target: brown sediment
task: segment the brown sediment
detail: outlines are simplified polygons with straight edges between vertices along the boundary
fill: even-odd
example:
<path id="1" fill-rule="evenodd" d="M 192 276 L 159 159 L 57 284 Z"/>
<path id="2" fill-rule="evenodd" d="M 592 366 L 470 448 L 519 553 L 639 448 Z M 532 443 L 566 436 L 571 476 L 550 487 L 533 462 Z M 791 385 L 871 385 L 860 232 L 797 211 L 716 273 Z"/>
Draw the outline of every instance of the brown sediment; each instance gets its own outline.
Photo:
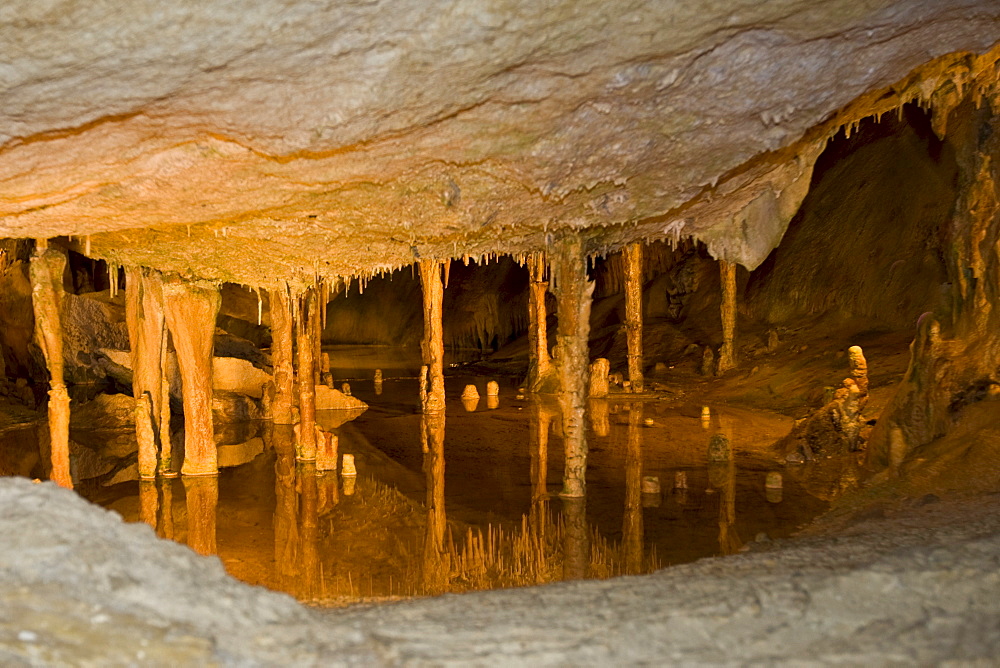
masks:
<path id="1" fill-rule="evenodd" d="M 558 300 L 558 368 L 560 381 L 559 400 L 562 411 L 562 421 L 565 456 L 565 466 L 562 496 L 583 497 L 586 492 L 587 445 L 584 422 L 588 377 L 590 314 L 594 285 L 588 278 L 582 240 L 574 235 L 561 240 L 552 266 L 553 278 L 553 290 Z"/>
<path id="2" fill-rule="evenodd" d="M 627 354 L 629 378 L 633 392 L 642 392 L 644 387 L 643 364 L 642 327 L 643 323 L 642 304 L 643 270 L 643 245 L 639 243 L 631 243 L 623 249 L 622 254 L 625 265 L 625 320 L 627 336 Z"/>
<path id="3" fill-rule="evenodd" d="M 220 293 L 215 285 L 184 280 L 173 276 L 162 284 L 165 315 L 177 355 L 182 384 L 185 428 L 183 475 L 215 475 L 218 471 L 216 447 L 214 437 L 212 408 L 213 392 L 213 356 L 216 319 L 221 301 Z"/>

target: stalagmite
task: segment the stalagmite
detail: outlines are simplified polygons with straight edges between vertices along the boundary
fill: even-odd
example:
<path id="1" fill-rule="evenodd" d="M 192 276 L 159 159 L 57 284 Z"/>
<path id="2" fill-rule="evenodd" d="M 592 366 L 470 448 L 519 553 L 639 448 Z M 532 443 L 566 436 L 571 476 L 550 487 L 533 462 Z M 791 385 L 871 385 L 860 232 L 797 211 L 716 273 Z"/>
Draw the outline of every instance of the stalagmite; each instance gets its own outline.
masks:
<path id="1" fill-rule="evenodd" d="M 213 393 L 213 357 L 216 320 L 221 301 L 219 290 L 212 284 L 191 282 L 175 277 L 164 281 L 162 286 L 166 319 L 176 351 L 182 384 L 185 428 L 183 475 L 215 475 L 218 471 L 216 446 L 214 441 L 212 407 Z"/>
<path id="2" fill-rule="evenodd" d="M 136 403 L 136 431 L 139 448 L 139 474 L 141 478 L 155 477 L 159 457 L 161 471 L 168 472 L 171 465 L 169 438 L 170 409 L 169 404 L 169 386 L 166 382 L 166 343 L 167 332 L 163 303 L 162 280 L 158 273 L 146 269 L 130 267 L 126 269 L 126 322 L 130 341 L 133 376 L 132 387 Z"/>
<path id="3" fill-rule="evenodd" d="M 309 316 L 308 323 L 310 327 L 310 338 L 314 347 L 313 354 L 313 364 L 314 386 L 323 383 L 321 372 L 322 348 L 322 322 L 324 318 L 323 313 L 326 307 L 325 303 L 321 302 L 320 296 L 323 289 L 321 283 L 312 289 L 313 296 L 312 307 Z"/>
<path id="4" fill-rule="evenodd" d="M 499 385 L 497 381 L 492 381 L 492 380 L 487 383 L 487 397 L 499 397 Z"/>
<path id="5" fill-rule="evenodd" d="M 601 398 L 606 397 L 609 393 L 609 378 L 610 362 L 605 358 L 597 358 L 590 366 L 589 396 L 592 398 Z"/>
<path id="6" fill-rule="evenodd" d="M 152 479 L 156 477 L 157 463 L 157 452 L 156 433 L 153 426 L 152 418 L 153 408 L 149 393 L 145 392 L 135 400 L 134 412 L 136 435 L 138 450 L 138 471 L 140 479 Z"/>
<path id="7" fill-rule="evenodd" d="M 583 497 L 586 492 L 587 445 L 584 419 L 588 377 L 590 313 L 594 283 L 588 280 L 586 269 L 586 257 L 581 238 L 572 235 L 560 243 L 556 259 L 552 266 L 553 278 L 553 290 L 558 300 L 558 349 L 560 386 L 559 399 L 562 410 L 562 420 L 565 457 L 564 483 L 562 495 L 568 497 Z"/>
<path id="8" fill-rule="evenodd" d="M 46 240 L 38 240 L 29 267 L 35 323 L 35 337 L 43 353 L 50 375 L 50 383 L 48 407 L 48 421 L 51 450 L 51 480 L 68 489 L 73 487 L 70 469 L 69 444 L 70 402 L 64 379 L 63 334 L 60 318 L 60 311 L 63 294 L 63 276 L 66 265 L 66 256 L 62 251 L 49 247 Z"/>
<path id="9" fill-rule="evenodd" d="M 642 332 L 643 323 L 642 310 L 643 262 L 643 246 L 639 243 L 634 243 L 625 247 L 622 252 L 626 270 L 625 283 L 625 317 L 627 337 L 628 359 L 628 370 L 632 391 L 638 393 L 642 392 L 644 388 L 643 367 Z"/>
<path id="10" fill-rule="evenodd" d="M 545 382 L 553 376 L 553 370 L 549 353 L 547 334 L 547 315 L 545 299 L 549 284 L 545 279 L 546 269 L 546 262 L 543 254 L 536 253 L 528 256 L 527 261 L 530 279 L 529 290 L 529 365 L 527 384 L 529 392 L 549 391 L 550 385 Z"/>
<path id="11" fill-rule="evenodd" d="M 320 382 L 328 387 L 334 388 L 334 382 L 333 375 L 331 371 L 331 365 L 329 353 L 322 353 L 320 357 Z"/>
<path id="12" fill-rule="evenodd" d="M 860 346 L 851 346 L 848 350 L 848 355 L 850 371 L 850 375 L 857 386 L 862 400 L 866 399 L 868 395 L 868 385 L 869 387 L 867 362 Z"/>
<path id="13" fill-rule="evenodd" d="M 314 328 L 313 321 L 316 317 L 316 294 L 311 288 L 302 299 L 295 325 L 297 342 L 297 373 L 300 421 L 297 436 L 296 458 L 300 461 L 313 461 L 316 457 L 315 418 L 316 405 L 315 400 L 315 362 L 314 357 L 315 347 L 313 339 Z"/>
<path id="14" fill-rule="evenodd" d="M 271 350 L 274 375 L 275 396 L 272 405 L 272 415 L 274 424 L 289 425 L 293 423 L 294 385 L 293 358 L 293 324 L 291 312 L 291 302 L 286 289 L 278 289 L 270 294 L 272 335 L 272 346 Z"/>
<path id="15" fill-rule="evenodd" d="M 722 374 L 736 366 L 735 341 L 734 342 L 736 323 L 736 264 L 723 260 L 719 261 L 722 292 L 721 314 L 723 341 L 719 354 L 717 373 Z"/>
<path id="16" fill-rule="evenodd" d="M 336 471 L 338 463 L 338 451 L 339 441 L 338 436 L 334 433 L 325 431 L 316 426 L 317 445 L 316 468 L 318 472 Z"/>
<path id="17" fill-rule="evenodd" d="M 428 372 L 427 387 L 422 406 L 424 412 L 439 412 L 445 410 L 445 392 L 443 370 L 444 347 L 443 338 L 443 288 L 441 276 L 441 262 L 434 260 L 420 260 L 420 274 L 423 298 L 424 333 L 421 345 L 423 360 Z"/>

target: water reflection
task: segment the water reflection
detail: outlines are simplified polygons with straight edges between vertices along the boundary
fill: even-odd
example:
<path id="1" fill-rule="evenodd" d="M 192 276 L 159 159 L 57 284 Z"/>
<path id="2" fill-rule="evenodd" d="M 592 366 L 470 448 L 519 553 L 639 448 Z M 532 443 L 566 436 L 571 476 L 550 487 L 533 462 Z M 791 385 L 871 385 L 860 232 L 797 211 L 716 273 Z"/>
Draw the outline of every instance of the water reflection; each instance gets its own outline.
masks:
<path id="1" fill-rule="evenodd" d="M 439 592 L 445 589 L 448 581 L 449 559 L 445 552 L 445 535 L 447 527 L 447 519 L 445 507 L 445 455 L 444 451 L 445 435 L 445 412 L 426 412 L 421 415 L 422 448 L 424 459 L 423 465 L 426 481 L 426 524 L 424 541 L 422 579 L 424 589 L 429 592 Z"/>
<path id="2" fill-rule="evenodd" d="M 293 429 L 264 422 L 220 427 L 217 433 L 221 454 L 235 466 L 221 470 L 218 478 L 128 482 L 128 454 L 133 437 L 74 431 L 73 440 L 95 454 L 78 455 L 73 466 L 94 476 L 84 494 L 130 519 L 148 522 L 163 537 L 175 537 L 203 553 L 218 553 L 229 572 L 249 582 L 285 591 L 303 600 L 327 605 L 362 599 L 534 584 L 568 579 L 648 572 L 660 566 L 738 550 L 741 537 L 764 532 L 778 539 L 826 507 L 804 491 L 819 485 L 786 470 L 780 505 L 762 478 L 776 464 L 751 457 L 787 427 L 780 419 L 730 409 L 712 410 L 703 430 L 700 404 L 665 408 L 663 403 L 590 401 L 591 448 L 588 498 L 551 501 L 548 484 L 559 486 L 564 455 L 551 425 L 560 423 L 558 405 L 524 399 L 506 399 L 495 409 L 466 413 L 457 398 L 465 383 L 449 381 L 449 415 L 418 413 L 416 380 L 389 379 L 378 402 L 371 376 L 353 383 L 355 392 L 373 407 L 361 416 L 317 415 L 323 432 L 337 438 L 324 466 L 296 466 Z M 738 454 L 708 465 L 707 441 L 716 434 L 727 435 Z M 9 449 L 5 467 L 36 472 L 50 465 L 41 458 Z M 357 459 L 356 475 L 348 475 L 346 462 Z M 449 462 L 445 467 L 446 421 Z"/>

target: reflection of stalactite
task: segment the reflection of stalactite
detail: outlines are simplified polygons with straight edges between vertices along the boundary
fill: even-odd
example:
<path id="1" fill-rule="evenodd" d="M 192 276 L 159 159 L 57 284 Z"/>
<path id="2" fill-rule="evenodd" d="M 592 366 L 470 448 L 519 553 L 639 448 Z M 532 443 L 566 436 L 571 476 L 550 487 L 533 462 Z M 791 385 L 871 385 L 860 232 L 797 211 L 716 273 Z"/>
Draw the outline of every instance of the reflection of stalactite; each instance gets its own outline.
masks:
<path id="1" fill-rule="evenodd" d="M 157 523 L 159 504 L 159 494 L 155 480 L 140 480 L 139 485 L 139 517 L 140 521 L 145 523 L 156 529 Z"/>
<path id="2" fill-rule="evenodd" d="M 269 442 L 275 453 L 275 492 L 276 502 L 273 521 L 274 533 L 274 558 L 280 587 L 286 591 L 292 591 L 293 579 L 296 574 L 295 549 L 298 542 L 297 509 L 297 499 L 295 491 L 295 453 L 294 434 L 291 426 L 275 425 L 271 428 L 265 430 L 265 439 Z"/>
<path id="3" fill-rule="evenodd" d="M 564 523 L 563 544 L 564 561 L 563 566 L 563 576 L 564 580 L 581 579 L 587 577 L 588 565 L 590 561 L 590 536 L 587 524 L 585 497 L 564 497 L 562 502 Z"/>
<path id="4" fill-rule="evenodd" d="M 297 597 L 303 600 L 314 600 L 320 595 L 319 586 L 320 572 L 318 514 L 318 492 L 316 471 L 314 463 L 300 462 L 296 471 L 299 500 L 298 517 L 300 530 L 299 535 L 300 543 L 298 551 L 302 573 L 296 593 Z"/>
<path id="5" fill-rule="evenodd" d="M 720 553 L 724 555 L 734 554 L 743 546 L 736 530 L 736 480 L 735 475 L 736 469 L 734 460 L 730 459 L 722 462 L 710 463 L 710 477 L 712 484 L 719 489 L 719 514 L 718 518 L 719 532 L 718 538 Z"/>
<path id="6" fill-rule="evenodd" d="M 642 404 L 632 404 L 629 409 L 629 418 L 625 459 L 625 506 L 622 531 L 626 573 L 637 574 L 643 572 L 643 559 L 644 531 L 641 488 L 642 484 L 642 419 L 643 409 Z"/>
<path id="7" fill-rule="evenodd" d="M 422 578 L 424 589 L 429 592 L 442 592 L 447 585 L 449 564 L 445 550 L 445 535 L 447 527 L 444 480 L 445 466 L 444 446 L 445 430 L 445 413 L 441 412 L 426 412 L 422 414 L 421 426 L 426 444 L 423 464 L 427 485 L 426 500 L 427 520 L 424 541 Z"/>
<path id="8" fill-rule="evenodd" d="M 216 554 L 217 550 L 216 535 L 216 517 L 218 501 L 218 476 L 185 476 L 183 480 L 186 494 L 188 545 L 199 554 L 208 555 Z"/>
<path id="9" fill-rule="evenodd" d="M 532 486 L 532 499 L 529 525 L 531 532 L 543 542 L 548 520 L 548 505 L 549 497 L 547 489 L 548 443 L 552 422 L 557 412 L 555 407 L 538 402 L 531 405 L 529 450 L 530 458 L 530 475 Z"/>
<path id="10" fill-rule="evenodd" d="M 157 527 L 157 535 L 165 539 L 173 540 L 175 535 L 174 519 L 173 512 L 173 492 L 176 479 L 166 478 L 160 480 L 160 490 L 162 494 L 162 499 L 160 505 L 160 515 Z"/>

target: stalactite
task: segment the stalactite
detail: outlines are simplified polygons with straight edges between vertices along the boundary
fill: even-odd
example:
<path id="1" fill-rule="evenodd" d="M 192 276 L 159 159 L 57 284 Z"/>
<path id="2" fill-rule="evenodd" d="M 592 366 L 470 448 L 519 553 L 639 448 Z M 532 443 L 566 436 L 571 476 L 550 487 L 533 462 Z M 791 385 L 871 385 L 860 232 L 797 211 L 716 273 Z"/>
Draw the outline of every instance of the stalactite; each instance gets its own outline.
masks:
<path id="1" fill-rule="evenodd" d="M 139 444 L 139 474 L 141 478 L 155 477 L 160 453 L 169 450 L 169 424 L 170 418 L 169 393 L 164 391 L 166 369 L 163 363 L 165 358 L 165 320 L 161 277 L 157 272 L 137 267 L 126 267 L 126 322 L 130 341 L 133 376 L 133 395 L 136 401 L 136 431 Z"/>
<path id="2" fill-rule="evenodd" d="M 626 267 L 625 297 L 628 373 L 633 392 L 642 392 L 644 387 L 642 333 L 643 324 L 642 309 L 643 263 L 643 245 L 635 243 L 623 248 L 623 260 Z"/>
<path id="3" fill-rule="evenodd" d="M 273 380 L 275 387 L 275 393 L 272 405 L 272 419 L 275 424 L 289 425 L 294 423 L 293 411 L 294 397 L 293 346 L 293 321 L 291 300 L 286 287 L 280 287 L 270 293 L 272 340 L 272 362 L 274 371 Z"/>
<path id="4" fill-rule="evenodd" d="M 444 347 L 443 340 L 443 307 L 442 262 L 435 260 L 420 260 L 420 275 L 423 295 L 424 333 L 421 346 L 424 364 L 428 367 L 429 384 L 423 404 L 423 412 L 436 412 L 445 410 L 445 394 L 443 370 Z"/>
<path id="5" fill-rule="evenodd" d="M 63 293 L 63 277 L 67 260 L 64 252 L 49 246 L 46 240 L 38 240 L 29 267 L 35 323 L 35 337 L 43 353 L 50 375 L 50 388 L 48 392 L 48 420 L 51 449 L 51 480 L 68 489 L 73 487 L 70 469 L 69 444 L 70 399 L 65 385 L 63 351 L 63 334 L 60 316 Z"/>
<path id="6" fill-rule="evenodd" d="M 213 389 L 213 356 L 216 319 L 221 303 L 220 293 L 215 285 L 182 280 L 178 277 L 163 280 L 162 287 L 166 321 L 176 350 L 182 383 L 185 426 L 185 455 L 181 473 L 185 475 L 215 475 L 218 470 L 212 411 Z"/>
<path id="7" fill-rule="evenodd" d="M 587 391 L 589 356 L 588 350 L 591 301 L 594 285 L 587 277 L 583 243 L 579 237 L 571 236 L 560 241 L 552 265 L 553 291 L 558 299 L 558 339 L 560 388 L 559 399 L 561 405 L 565 455 L 564 485 L 562 495 L 569 497 L 580 497 L 586 494 L 587 445 L 584 419 Z"/>

